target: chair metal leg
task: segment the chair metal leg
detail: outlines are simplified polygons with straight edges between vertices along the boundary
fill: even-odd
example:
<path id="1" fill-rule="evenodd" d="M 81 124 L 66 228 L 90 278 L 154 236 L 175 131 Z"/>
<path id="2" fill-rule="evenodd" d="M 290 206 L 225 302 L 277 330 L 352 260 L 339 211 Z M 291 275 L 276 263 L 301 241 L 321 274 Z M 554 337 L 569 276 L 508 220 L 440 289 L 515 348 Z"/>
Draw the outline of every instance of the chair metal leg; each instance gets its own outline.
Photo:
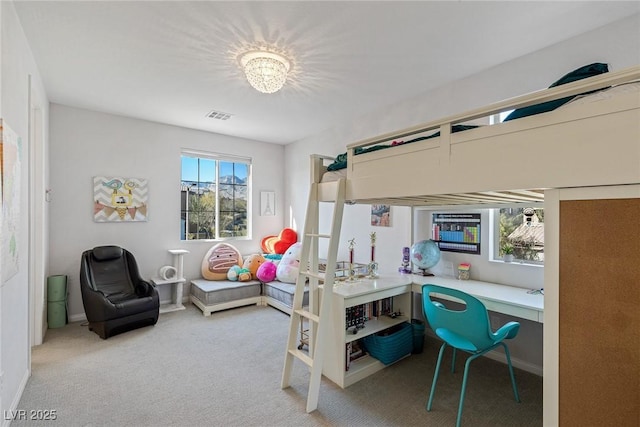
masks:
<path id="1" fill-rule="evenodd" d="M 435 392 L 436 385 L 438 378 L 441 364 L 445 349 L 447 345 L 446 343 L 443 343 L 440 350 L 435 370 L 432 384 L 430 394 L 427 405 L 427 411 L 430 411 L 432 407 L 432 404 Z"/>
<path id="2" fill-rule="evenodd" d="M 466 388 L 468 376 L 468 373 L 471 361 L 480 356 L 482 354 L 476 354 L 478 355 L 473 355 L 468 358 L 465 364 L 462 386 L 461 390 L 460 399 L 456 423 L 456 427 L 460 427 L 463 408 L 466 392 Z"/>
<path id="3" fill-rule="evenodd" d="M 453 351 L 451 366 L 451 373 L 455 373 L 455 369 L 456 353 L 456 348 L 454 347 L 452 347 Z"/>
<path id="4" fill-rule="evenodd" d="M 505 353 L 508 364 L 508 367 L 510 375 L 515 398 L 516 402 L 520 403 L 521 401 L 519 397 L 519 395 L 516 384 L 513 370 L 510 357 L 510 353 L 508 348 L 506 344 L 502 343 L 501 343 L 504 348 Z"/>

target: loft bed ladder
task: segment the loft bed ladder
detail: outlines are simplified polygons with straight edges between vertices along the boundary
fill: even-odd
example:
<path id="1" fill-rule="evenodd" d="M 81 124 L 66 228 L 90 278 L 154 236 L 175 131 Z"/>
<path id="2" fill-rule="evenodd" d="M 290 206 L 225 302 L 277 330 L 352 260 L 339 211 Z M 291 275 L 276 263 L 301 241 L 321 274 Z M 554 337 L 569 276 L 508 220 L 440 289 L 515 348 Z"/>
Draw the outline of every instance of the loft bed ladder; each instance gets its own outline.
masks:
<path id="1" fill-rule="evenodd" d="M 294 358 L 298 359 L 308 366 L 311 371 L 308 392 L 306 411 L 311 412 L 317 409 L 325 348 L 328 336 L 329 318 L 331 311 L 338 248 L 346 193 L 346 179 L 340 179 L 335 184 L 335 192 L 331 230 L 330 234 L 319 234 L 319 210 L 320 206 L 317 182 L 311 184 L 301 249 L 299 273 L 297 277 L 284 366 L 281 385 L 283 389 L 289 387 Z M 308 321 L 309 331 L 308 353 L 297 347 L 297 337 L 304 319 Z M 319 239 L 329 239 L 325 273 L 319 272 L 318 247 Z M 309 283 L 309 293 L 310 301 L 308 310 L 303 309 L 303 298 L 307 279 Z M 319 298 L 318 285 L 323 282 L 322 298 Z"/>

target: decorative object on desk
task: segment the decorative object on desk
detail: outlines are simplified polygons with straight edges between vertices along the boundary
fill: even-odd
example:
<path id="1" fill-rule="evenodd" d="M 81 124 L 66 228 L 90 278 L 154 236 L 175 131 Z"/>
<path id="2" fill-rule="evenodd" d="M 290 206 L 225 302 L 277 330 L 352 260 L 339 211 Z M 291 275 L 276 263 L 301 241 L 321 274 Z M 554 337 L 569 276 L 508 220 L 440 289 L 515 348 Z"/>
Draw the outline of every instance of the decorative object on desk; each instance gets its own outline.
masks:
<path id="1" fill-rule="evenodd" d="M 375 251 L 376 235 L 375 231 L 370 233 L 371 249 L 371 260 L 368 266 L 368 278 L 378 278 L 377 270 L 378 272 L 378 264 L 375 260 Z"/>
<path id="2" fill-rule="evenodd" d="M 414 244 L 411 249 L 411 262 L 422 271 L 422 276 L 433 276 L 433 274 L 429 273 L 428 269 L 433 267 L 440 261 L 440 249 L 435 241 L 428 239 L 426 240 L 422 240 Z"/>
<path id="3" fill-rule="evenodd" d="M 351 263 L 347 261 L 337 261 L 335 270 L 335 274 L 336 280 L 346 280 L 349 276 L 349 271 L 351 268 L 354 272 L 354 276 L 358 278 L 365 277 L 368 273 L 368 264 L 356 263 L 357 262 Z M 326 272 L 326 262 L 321 262 L 318 266 L 319 272 Z"/>
<path id="4" fill-rule="evenodd" d="M 470 269 L 471 265 L 468 263 L 460 263 L 458 267 L 458 279 L 461 280 L 469 280 L 470 276 Z"/>
<path id="5" fill-rule="evenodd" d="M 175 267 L 171 266 L 164 266 L 160 268 L 159 273 L 160 278 L 164 280 L 171 280 L 176 278 L 177 276 L 177 270 Z"/>
<path id="6" fill-rule="evenodd" d="M 371 205 L 371 226 L 379 226 L 390 227 L 390 205 Z"/>
<path id="7" fill-rule="evenodd" d="M 355 238 L 353 238 L 348 241 L 349 243 L 349 271 L 348 275 L 347 282 L 354 282 L 355 280 L 354 258 L 354 256 Z"/>
<path id="8" fill-rule="evenodd" d="M 404 273 L 408 274 L 412 273 L 412 271 L 410 267 L 410 249 L 409 247 L 405 247 L 404 246 L 403 251 L 402 263 L 398 270 L 400 273 Z"/>
<path id="9" fill-rule="evenodd" d="M 501 252 L 503 256 L 503 261 L 507 263 L 513 262 L 514 258 L 514 247 L 511 243 L 507 242 L 501 246 Z"/>

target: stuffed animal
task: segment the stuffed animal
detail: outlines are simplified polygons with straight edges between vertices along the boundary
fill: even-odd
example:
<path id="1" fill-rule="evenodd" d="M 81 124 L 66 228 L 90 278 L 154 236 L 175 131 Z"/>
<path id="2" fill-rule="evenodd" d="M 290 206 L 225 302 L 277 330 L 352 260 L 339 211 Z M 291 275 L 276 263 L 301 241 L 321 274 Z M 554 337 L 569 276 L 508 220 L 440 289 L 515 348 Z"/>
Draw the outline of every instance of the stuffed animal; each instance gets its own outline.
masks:
<path id="1" fill-rule="evenodd" d="M 239 251 L 233 246 L 227 243 L 219 243 L 215 245 L 208 251 L 203 259 L 201 266 L 201 273 L 203 278 L 207 280 L 226 280 L 228 271 L 232 266 L 242 264 L 242 257 Z"/>
<path id="2" fill-rule="evenodd" d="M 238 271 L 238 281 L 242 282 L 251 280 L 252 278 L 251 271 L 245 268 L 243 268 Z"/>
<path id="3" fill-rule="evenodd" d="M 294 244 L 297 240 L 297 235 L 296 231 L 290 228 L 284 228 L 279 234 L 278 236 L 267 236 L 262 239 L 261 244 L 262 251 L 268 254 L 284 254 L 289 247 Z"/>
<path id="4" fill-rule="evenodd" d="M 243 268 L 238 265 L 233 265 L 229 270 L 227 274 L 227 279 L 231 281 L 239 281 L 241 282 L 251 280 L 251 274 L 249 270 Z"/>
<path id="5" fill-rule="evenodd" d="M 302 243 L 298 242 L 289 247 L 277 267 L 276 276 L 279 281 L 287 283 L 295 283 L 299 272 Z"/>
<path id="6" fill-rule="evenodd" d="M 271 262 L 277 266 L 280 262 L 283 256 L 282 254 L 265 254 L 263 255 L 265 259 L 265 260 Z"/>
<path id="7" fill-rule="evenodd" d="M 234 265 L 228 270 L 227 275 L 227 279 L 230 281 L 238 281 L 239 270 L 242 268 L 238 265 Z"/>
<path id="8" fill-rule="evenodd" d="M 275 280 L 276 277 L 277 265 L 270 261 L 267 261 L 262 264 L 259 267 L 256 274 L 257 279 L 264 283 L 267 283 Z"/>
<path id="9" fill-rule="evenodd" d="M 252 279 L 256 280 L 257 278 L 256 274 L 259 267 L 266 261 L 264 257 L 260 254 L 251 255 L 244 261 L 243 268 L 249 270 Z"/>

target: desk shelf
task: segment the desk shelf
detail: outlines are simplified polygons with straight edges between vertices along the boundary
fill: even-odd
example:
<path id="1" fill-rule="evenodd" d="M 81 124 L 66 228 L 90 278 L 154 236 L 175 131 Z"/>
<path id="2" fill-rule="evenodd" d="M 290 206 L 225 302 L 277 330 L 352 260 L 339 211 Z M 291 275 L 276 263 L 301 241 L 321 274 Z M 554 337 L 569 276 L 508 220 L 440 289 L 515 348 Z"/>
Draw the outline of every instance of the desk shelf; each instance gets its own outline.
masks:
<path id="1" fill-rule="evenodd" d="M 368 336 L 387 329 L 404 322 L 410 322 L 411 306 L 411 284 L 408 276 L 389 276 L 376 279 L 361 279 L 353 283 L 341 283 L 334 288 L 334 297 L 329 323 L 329 335 L 325 349 L 325 361 L 323 365 L 323 375 L 341 387 L 345 388 L 384 368 L 387 366 L 369 354 L 349 362 L 347 366 L 348 349 L 349 345 Z M 402 313 L 395 318 L 385 315 L 374 317 L 364 323 L 365 327 L 352 334 L 352 328 L 346 329 L 347 324 L 346 317 L 347 308 L 380 300 L 390 298 L 393 302 L 393 311 Z"/>

